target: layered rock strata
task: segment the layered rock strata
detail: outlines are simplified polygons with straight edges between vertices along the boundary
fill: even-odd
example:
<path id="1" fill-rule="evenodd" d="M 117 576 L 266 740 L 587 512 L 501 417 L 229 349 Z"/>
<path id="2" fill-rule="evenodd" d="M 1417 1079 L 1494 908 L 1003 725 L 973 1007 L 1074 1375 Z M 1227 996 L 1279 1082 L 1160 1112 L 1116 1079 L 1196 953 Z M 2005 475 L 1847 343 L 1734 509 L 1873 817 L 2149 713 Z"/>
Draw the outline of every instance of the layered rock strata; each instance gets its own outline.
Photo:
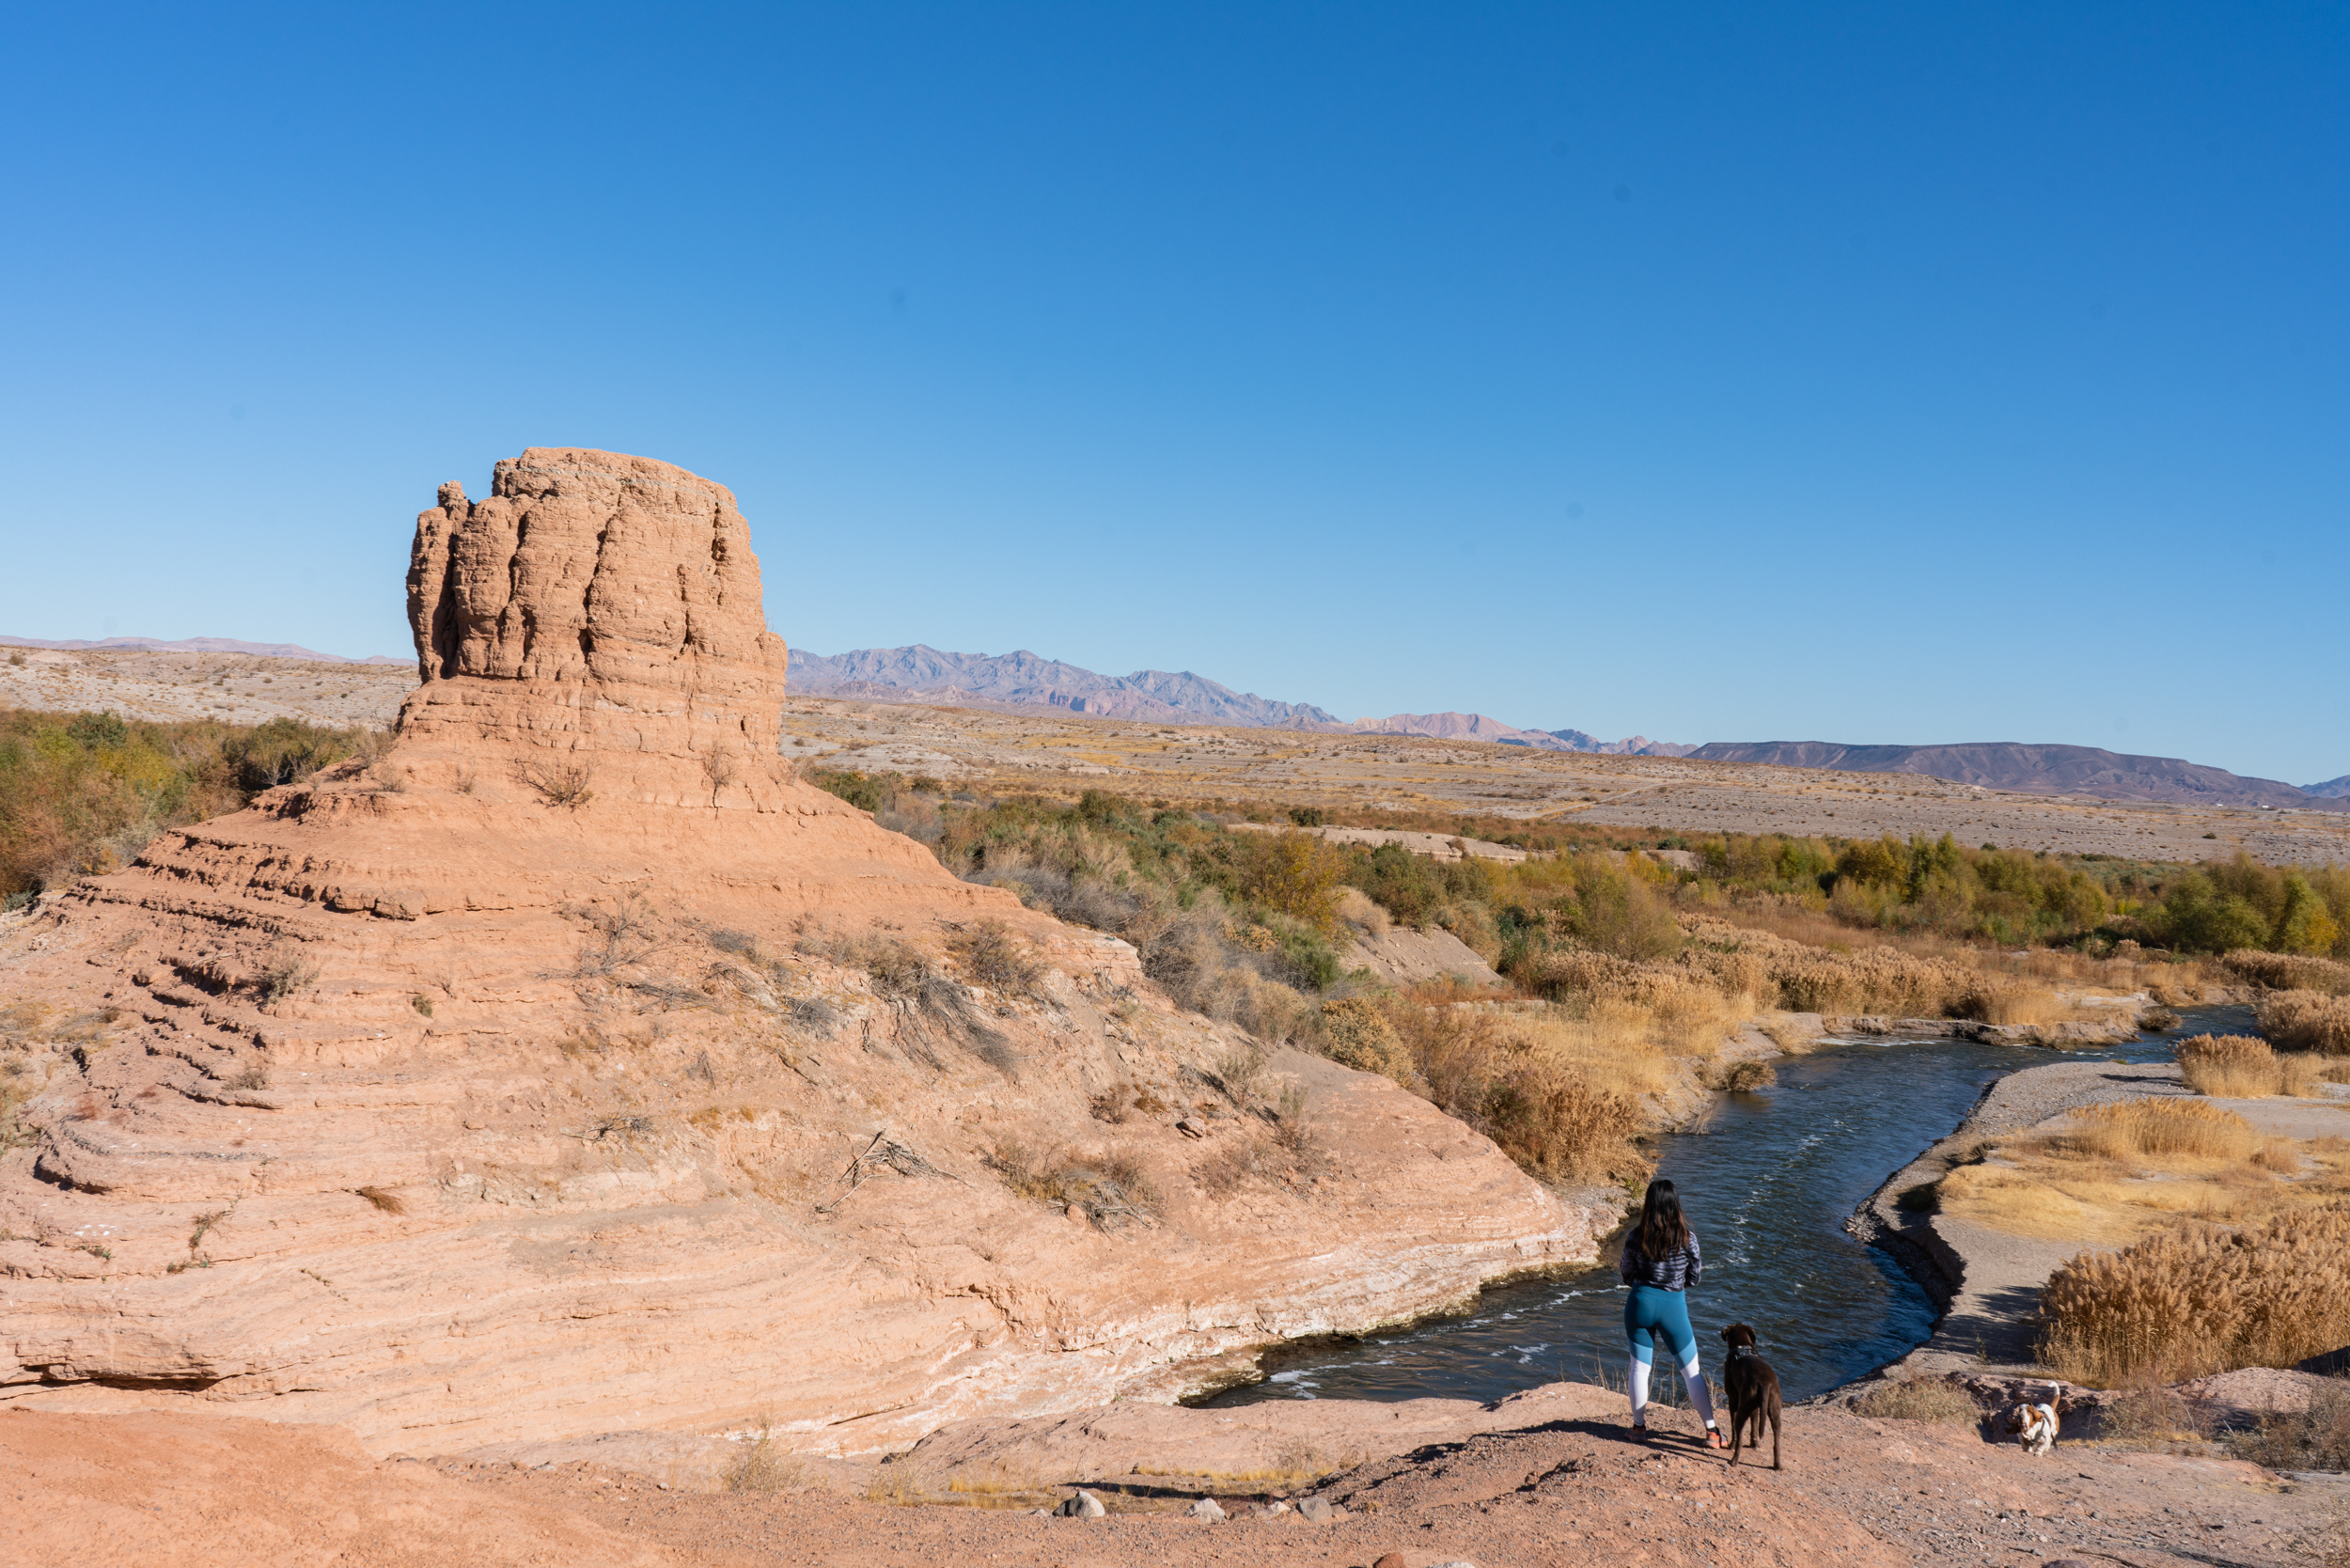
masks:
<path id="1" fill-rule="evenodd" d="M 1384 1080 L 1253 1043 L 1165 1002 L 1123 942 L 1057 922 L 946 872 L 927 850 L 798 778 L 776 752 L 786 651 L 765 628 L 757 562 L 731 494 L 685 471 L 640 458 L 542 447 L 501 465 L 485 501 L 448 486 L 419 519 L 408 590 L 422 677 L 389 745 L 154 842 L 138 863 L 0 927 L 0 1068 L 15 1107 L 0 1166 L 0 1403 L 94 1410 L 166 1403 L 346 1424 L 375 1452 L 766 1422 L 805 1449 L 869 1453 L 964 1416 L 1031 1416 L 1183 1392 L 1267 1341 L 1366 1327 L 1456 1301 L 1494 1276 L 1589 1258 L 1606 1215 L 1565 1207 L 1475 1135 Z"/>

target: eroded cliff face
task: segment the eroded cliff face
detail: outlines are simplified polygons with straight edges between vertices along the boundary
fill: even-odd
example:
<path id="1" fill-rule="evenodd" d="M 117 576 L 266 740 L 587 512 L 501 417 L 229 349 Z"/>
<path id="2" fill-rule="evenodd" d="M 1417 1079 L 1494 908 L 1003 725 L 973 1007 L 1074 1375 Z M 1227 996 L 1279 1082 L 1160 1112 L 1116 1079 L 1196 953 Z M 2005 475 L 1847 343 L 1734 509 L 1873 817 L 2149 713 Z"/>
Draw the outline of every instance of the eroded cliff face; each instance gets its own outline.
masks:
<path id="1" fill-rule="evenodd" d="M 377 1451 L 449 1451 L 487 1442 L 771 1421 L 801 1446 L 854 1453 L 903 1443 L 953 1417 L 1050 1414 L 1124 1397 L 1169 1398 L 1268 1340 L 1367 1327 L 1457 1300 L 1495 1275 L 1587 1259 L 1610 1215 L 1565 1208 L 1478 1137 L 1380 1078 L 1276 1052 L 1253 1090 L 1232 1091 L 1246 1041 L 1165 1003 L 1123 943 L 1026 911 L 1010 894 L 951 878 L 926 850 L 797 778 L 775 753 L 785 648 L 766 628 L 746 527 L 724 488 L 650 459 L 532 448 L 473 504 L 452 484 L 419 520 L 408 590 L 424 679 L 386 751 L 259 796 L 248 810 L 161 837 L 136 864 L 0 926 L 0 1069 L 13 1069 L 24 1137 L 0 1154 L 0 1402 L 64 1409 L 176 1403 L 348 1425 Z M 1272 1112 L 1284 1082 L 1306 1090 L 1308 1137 Z"/>

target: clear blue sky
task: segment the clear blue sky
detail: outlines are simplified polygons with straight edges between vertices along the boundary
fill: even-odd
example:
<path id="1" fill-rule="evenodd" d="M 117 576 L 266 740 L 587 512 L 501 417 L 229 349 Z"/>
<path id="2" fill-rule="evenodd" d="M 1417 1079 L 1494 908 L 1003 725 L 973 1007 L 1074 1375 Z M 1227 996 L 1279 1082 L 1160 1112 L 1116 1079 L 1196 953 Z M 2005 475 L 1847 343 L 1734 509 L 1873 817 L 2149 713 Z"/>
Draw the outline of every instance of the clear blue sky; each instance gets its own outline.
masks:
<path id="1" fill-rule="evenodd" d="M 447 478 L 484 492 L 493 462 L 532 444 L 603 447 L 671 460 L 733 487 L 754 525 L 774 627 L 816 652 L 919 641 L 964 651 L 1031 650 L 1099 669 L 1179 668 L 1347 715 L 1460 707 L 1525 724 L 1682 739 L 2052 740 L 2179 756 L 2299 783 L 2350 772 L 2344 617 L 2350 542 L 2350 9 L 2336 6 L 1368 6 L 17 7 L 4 24 L 0 630 L 41 637 L 211 635 L 404 654 L 400 579 L 415 514 Z"/>

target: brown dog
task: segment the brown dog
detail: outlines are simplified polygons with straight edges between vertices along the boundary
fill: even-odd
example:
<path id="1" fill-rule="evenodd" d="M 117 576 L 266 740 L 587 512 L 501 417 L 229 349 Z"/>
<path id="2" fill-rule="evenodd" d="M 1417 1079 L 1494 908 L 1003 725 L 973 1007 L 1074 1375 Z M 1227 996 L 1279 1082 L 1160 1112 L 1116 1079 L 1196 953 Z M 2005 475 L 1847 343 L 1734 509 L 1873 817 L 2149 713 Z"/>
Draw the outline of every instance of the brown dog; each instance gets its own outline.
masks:
<path id="1" fill-rule="evenodd" d="M 1749 1325 L 1735 1323 L 1720 1332 L 1730 1349 L 1722 1378 L 1730 1407 L 1731 1464 L 1737 1465 L 1749 1422 L 1752 1445 L 1759 1449 L 1763 1420 L 1768 1419 L 1773 1438 L 1773 1469 L 1780 1469 L 1781 1391 L 1776 1373 L 1756 1353 L 1757 1335 Z"/>

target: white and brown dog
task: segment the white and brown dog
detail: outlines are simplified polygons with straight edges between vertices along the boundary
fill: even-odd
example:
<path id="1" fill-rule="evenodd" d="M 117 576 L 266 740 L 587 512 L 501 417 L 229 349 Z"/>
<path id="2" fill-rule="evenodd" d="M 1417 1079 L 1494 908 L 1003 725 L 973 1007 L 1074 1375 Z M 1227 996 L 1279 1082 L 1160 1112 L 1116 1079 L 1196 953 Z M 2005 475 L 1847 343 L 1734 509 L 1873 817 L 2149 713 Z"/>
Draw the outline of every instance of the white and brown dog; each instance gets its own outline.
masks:
<path id="1" fill-rule="evenodd" d="M 2016 1405 L 2008 1413 L 2005 1423 L 2007 1433 L 2015 1436 L 2027 1452 L 2036 1456 L 2044 1456 L 2052 1450 L 2058 1434 L 2058 1414 L 2052 1403 L 2029 1403 Z"/>

